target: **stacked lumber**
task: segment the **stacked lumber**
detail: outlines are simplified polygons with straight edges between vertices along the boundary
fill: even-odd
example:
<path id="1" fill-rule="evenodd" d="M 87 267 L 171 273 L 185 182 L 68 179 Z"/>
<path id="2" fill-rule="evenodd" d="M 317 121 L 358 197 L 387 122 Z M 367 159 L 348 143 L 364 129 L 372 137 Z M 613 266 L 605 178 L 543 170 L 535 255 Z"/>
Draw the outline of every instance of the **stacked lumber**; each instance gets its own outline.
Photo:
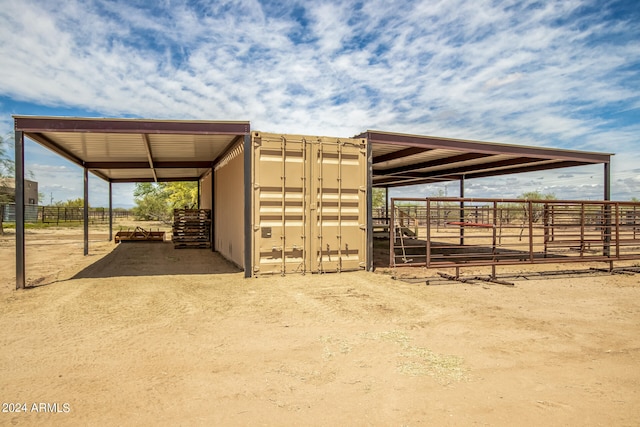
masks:
<path id="1" fill-rule="evenodd" d="M 172 231 L 172 240 L 175 248 L 211 248 L 210 238 L 211 216 L 211 209 L 174 209 L 174 221 Z"/>

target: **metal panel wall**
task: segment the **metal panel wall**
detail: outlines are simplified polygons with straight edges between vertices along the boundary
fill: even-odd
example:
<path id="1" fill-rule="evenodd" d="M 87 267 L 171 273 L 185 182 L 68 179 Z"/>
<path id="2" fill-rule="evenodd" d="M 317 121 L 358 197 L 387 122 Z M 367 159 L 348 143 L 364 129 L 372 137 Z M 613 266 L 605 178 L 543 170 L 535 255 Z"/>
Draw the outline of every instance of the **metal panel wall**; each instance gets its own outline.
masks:
<path id="1" fill-rule="evenodd" d="M 200 191 L 199 208 L 204 209 L 213 209 L 212 190 L 212 172 L 208 172 L 204 177 L 200 179 Z"/>
<path id="2" fill-rule="evenodd" d="M 252 182 L 254 191 L 253 240 L 253 255 L 254 275 L 269 274 L 336 272 L 366 268 L 366 173 L 367 161 L 366 140 L 271 134 L 254 132 L 252 136 L 254 161 Z"/>
<path id="3" fill-rule="evenodd" d="M 214 190 L 214 247 L 220 254 L 240 267 L 244 269 L 244 217 L 243 213 L 244 207 L 244 150 L 241 143 L 231 150 L 215 168 L 213 180 Z"/>

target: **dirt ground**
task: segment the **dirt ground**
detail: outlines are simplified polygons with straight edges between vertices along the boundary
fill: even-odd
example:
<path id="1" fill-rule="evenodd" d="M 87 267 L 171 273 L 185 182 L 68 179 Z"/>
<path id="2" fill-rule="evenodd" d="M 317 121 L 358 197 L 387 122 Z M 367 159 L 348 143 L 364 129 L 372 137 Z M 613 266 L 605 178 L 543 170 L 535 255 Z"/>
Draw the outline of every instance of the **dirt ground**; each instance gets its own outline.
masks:
<path id="1" fill-rule="evenodd" d="M 499 273 L 512 273 L 513 287 L 480 282 L 464 283 L 435 280 L 393 281 L 390 271 L 243 279 L 244 274 L 209 250 L 188 249 L 174 250 L 170 243 L 129 243 L 117 245 L 107 241 L 106 229 L 91 227 L 89 256 L 83 257 L 81 229 L 40 230 L 27 233 L 27 279 L 30 289 L 15 292 L 15 244 L 12 232 L 0 238 L 0 425 L 360 425 L 409 426 L 526 425 L 638 426 L 640 418 L 640 275 L 598 273 L 541 277 L 524 268 L 500 268 Z M 403 276 L 437 276 L 437 271 L 412 270 Z M 589 266 L 545 265 L 538 269 L 583 269 Z"/>

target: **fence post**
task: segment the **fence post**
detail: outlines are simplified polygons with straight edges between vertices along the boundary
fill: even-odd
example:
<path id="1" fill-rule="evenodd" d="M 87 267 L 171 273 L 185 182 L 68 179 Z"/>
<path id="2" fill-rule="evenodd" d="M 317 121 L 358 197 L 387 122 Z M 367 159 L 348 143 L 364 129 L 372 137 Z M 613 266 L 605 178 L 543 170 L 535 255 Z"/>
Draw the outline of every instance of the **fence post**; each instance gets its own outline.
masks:
<path id="1" fill-rule="evenodd" d="M 605 201 L 604 210 L 604 231 L 603 238 L 604 236 L 603 255 L 609 257 L 611 253 L 610 249 L 611 241 L 611 231 L 612 233 L 611 224 L 611 204 Z"/>
<path id="2" fill-rule="evenodd" d="M 533 226 L 533 202 L 530 200 L 528 200 L 528 213 L 529 211 L 528 218 L 529 222 L 528 226 L 529 230 L 529 254 L 530 262 L 532 262 L 533 264 L 534 258 L 534 248 L 533 235 L 534 231 Z"/>
<path id="3" fill-rule="evenodd" d="M 3 225 L 4 215 L 5 206 L 4 204 L 0 204 L 0 235 L 4 235 Z"/>

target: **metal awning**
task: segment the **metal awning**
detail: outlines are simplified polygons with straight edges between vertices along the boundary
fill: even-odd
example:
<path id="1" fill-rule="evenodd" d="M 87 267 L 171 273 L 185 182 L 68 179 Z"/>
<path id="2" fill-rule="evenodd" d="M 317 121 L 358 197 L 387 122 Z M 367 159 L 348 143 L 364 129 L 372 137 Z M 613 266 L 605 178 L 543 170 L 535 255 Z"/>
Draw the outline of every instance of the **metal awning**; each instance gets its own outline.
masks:
<path id="1" fill-rule="evenodd" d="M 537 171 L 595 164 L 610 164 L 610 154 L 504 144 L 426 136 L 403 134 L 369 130 L 357 137 L 367 138 L 372 147 L 373 157 L 372 164 L 373 173 L 372 180 L 373 187 L 393 187 L 467 179 Z"/>
<path id="2" fill-rule="evenodd" d="M 109 182 L 152 182 L 198 180 L 230 149 L 250 133 L 250 123 L 246 121 L 223 122 L 217 121 L 189 121 L 132 119 L 14 116 L 15 130 L 23 132 L 25 136 L 37 142 Z"/>

